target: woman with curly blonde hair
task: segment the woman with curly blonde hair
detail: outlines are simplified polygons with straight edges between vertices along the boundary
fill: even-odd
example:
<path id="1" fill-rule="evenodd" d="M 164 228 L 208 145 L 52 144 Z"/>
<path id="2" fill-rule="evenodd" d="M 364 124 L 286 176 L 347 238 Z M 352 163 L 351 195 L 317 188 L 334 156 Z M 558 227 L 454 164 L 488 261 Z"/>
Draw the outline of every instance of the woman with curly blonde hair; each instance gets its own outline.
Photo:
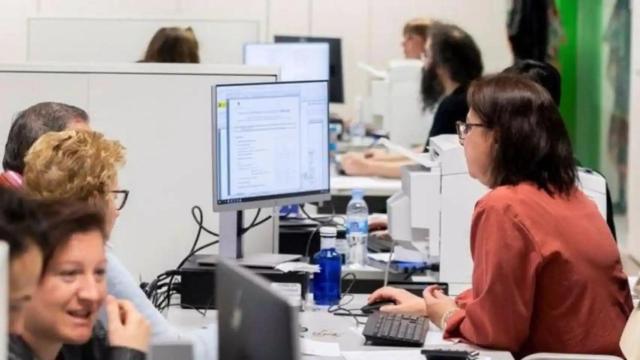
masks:
<path id="1" fill-rule="evenodd" d="M 118 183 L 117 178 L 119 169 L 125 162 L 125 149 L 118 141 L 108 140 L 99 132 L 70 130 L 61 132 L 51 132 L 44 135 L 35 142 L 25 157 L 24 181 L 26 193 L 40 199 L 75 200 L 94 202 L 99 201 L 105 201 L 108 206 L 107 217 L 107 231 L 111 232 L 116 218 L 124 205 L 128 196 L 128 191 L 117 189 Z"/>

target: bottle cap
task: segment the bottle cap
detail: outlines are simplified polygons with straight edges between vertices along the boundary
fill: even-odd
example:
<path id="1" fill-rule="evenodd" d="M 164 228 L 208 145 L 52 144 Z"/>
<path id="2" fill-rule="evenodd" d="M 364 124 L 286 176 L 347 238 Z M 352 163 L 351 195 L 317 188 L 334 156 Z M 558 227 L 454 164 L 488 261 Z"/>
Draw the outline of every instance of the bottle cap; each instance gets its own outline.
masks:
<path id="1" fill-rule="evenodd" d="M 363 189 L 355 188 L 357 189 L 352 189 L 352 197 L 356 197 L 361 198 L 364 196 L 364 191 Z"/>
<path id="2" fill-rule="evenodd" d="M 320 228 L 320 236 L 323 237 L 336 237 L 337 235 L 337 229 L 334 227 L 328 226 L 324 226 Z"/>

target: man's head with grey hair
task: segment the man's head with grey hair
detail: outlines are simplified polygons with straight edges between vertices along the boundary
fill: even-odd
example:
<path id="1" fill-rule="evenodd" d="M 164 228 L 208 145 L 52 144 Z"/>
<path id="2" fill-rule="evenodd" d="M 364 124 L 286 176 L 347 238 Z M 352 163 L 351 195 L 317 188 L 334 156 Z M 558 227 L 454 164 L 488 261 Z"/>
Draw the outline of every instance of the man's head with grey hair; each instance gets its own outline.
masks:
<path id="1" fill-rule="evenodd" d="M 18 113 L 12 124 L 5 147 L 5 151 L 3 161 L 3 168 L 17 173 L 22 174 L 24 169 L 24 158 L 29 149 L 34 142 L 45 133 L 55 131 L 61 131 L 72 128 L 88 128 L 89 116 L 85 111 L 77 107 L 61 103 L 51 102 L 43 102 L 32 106 Z"/>

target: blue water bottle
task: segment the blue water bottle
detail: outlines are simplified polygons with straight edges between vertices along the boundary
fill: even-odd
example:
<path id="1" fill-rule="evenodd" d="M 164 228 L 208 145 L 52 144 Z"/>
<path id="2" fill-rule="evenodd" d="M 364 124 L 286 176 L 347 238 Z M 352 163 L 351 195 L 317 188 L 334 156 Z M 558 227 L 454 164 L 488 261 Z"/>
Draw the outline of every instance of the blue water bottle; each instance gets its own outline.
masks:
<path id="1" fill-rule="evenodd" d="M 367 253 L 368 223 L 368 207 L 363 197 L 365 192 L 361 189 L 352 189 L 352 197 L 347 206 L 346 215 L 346 219 L 347 239 L 349 244 L 350 252 L 346 262 L 350 265 L 358 265 L 362 266 L 366 265 Z"/>
<path id="2" fill-rule="evenodd" d="M 313 288 L 314 302 L 318 305 L 334 305 L 339 304 L 341 287 L 341 256 L 336 251 L 335 246 L 337 231 L 335 227 L 324 227 L 320 228 L 321 248 L 313 257 L 313 263 L 319 265 L 321 271 L 313 274 Z"/>

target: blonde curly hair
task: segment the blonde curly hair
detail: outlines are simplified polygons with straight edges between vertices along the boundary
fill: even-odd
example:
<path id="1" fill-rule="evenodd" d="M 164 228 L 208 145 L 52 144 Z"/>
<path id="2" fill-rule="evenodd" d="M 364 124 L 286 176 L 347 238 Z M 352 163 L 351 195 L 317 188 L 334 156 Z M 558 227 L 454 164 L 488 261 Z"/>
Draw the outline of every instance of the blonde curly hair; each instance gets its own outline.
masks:
<path id="1" fill-rule="evenodd" d="M 61 199 L 87 201 L 99 199 L 106 199 L 117 179 L 118 170 L 125 163 L 125 148 L 117 141 L 106 139 L 101 133 L 84 130 L 70 130 L 59 132 L 50 132 L 40 137 L 32 146 L 25 157 L 24 183 L 27 193 L 35 198 L 56 200 Z"/>

